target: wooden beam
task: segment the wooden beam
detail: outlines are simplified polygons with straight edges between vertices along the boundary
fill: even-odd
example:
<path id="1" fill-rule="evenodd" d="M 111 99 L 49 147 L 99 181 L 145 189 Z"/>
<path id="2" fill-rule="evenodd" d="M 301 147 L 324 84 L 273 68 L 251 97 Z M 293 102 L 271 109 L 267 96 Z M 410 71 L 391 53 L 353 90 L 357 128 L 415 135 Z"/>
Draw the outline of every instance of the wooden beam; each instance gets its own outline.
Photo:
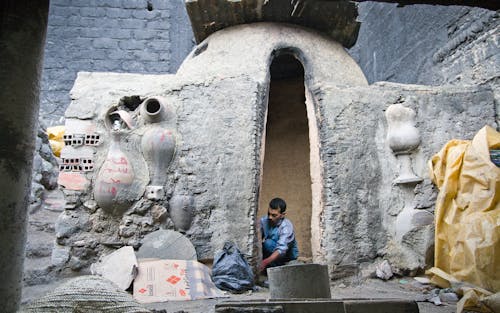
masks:
<path id="1" fill-rule="evenodd" d="M 435 5 L 439 5 L 452 6 L 450 5 L 458 6 L 462 6 L 479 7 L 491 10 L 500 10 L 500 0 L 457 0 L 453 1 L 447 0 L 355 0 L 355 2 L 365 2 L 369 1 L 374 2 L 379 2 L 396 3 L 402 6 L 420 4 Z M 344 1 L 342 0 L 326 0 L 329 1 Z M 311 1 L 307 0 L 305 1 Z"/>

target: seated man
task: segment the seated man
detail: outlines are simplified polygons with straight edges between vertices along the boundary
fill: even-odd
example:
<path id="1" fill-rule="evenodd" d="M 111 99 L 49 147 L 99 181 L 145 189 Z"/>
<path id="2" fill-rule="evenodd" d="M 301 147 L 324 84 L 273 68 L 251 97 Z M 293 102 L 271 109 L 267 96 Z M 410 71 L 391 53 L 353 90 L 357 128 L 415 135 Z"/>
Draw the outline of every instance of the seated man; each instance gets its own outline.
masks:
<path id="1" fill-rule="evenodd" d="M 262 249 L 263 259 L 260 265 L 260 271 L 264 271 L 267 267 L 271 267 L 283 265 L 292 260 L 298 259 L 298 248 L 295 238 L 293 226 L 290 220 L 285 218 L 286 212 L 286 205 L 285 201 L 279 198 L 274 198 L 269 202 L 268 215 L 260 218 L 260 227 L 262 238 Z"/>

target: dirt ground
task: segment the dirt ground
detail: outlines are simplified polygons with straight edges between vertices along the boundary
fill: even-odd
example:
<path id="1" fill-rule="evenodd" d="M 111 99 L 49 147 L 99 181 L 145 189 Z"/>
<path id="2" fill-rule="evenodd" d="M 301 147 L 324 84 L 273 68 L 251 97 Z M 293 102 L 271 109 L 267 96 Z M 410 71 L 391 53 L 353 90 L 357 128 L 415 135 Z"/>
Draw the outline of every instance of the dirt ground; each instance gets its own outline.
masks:
<path id="1" fill-rule="evenodd" d="M 369 279 L 364 281 L 359 284 L 353 284 L 349 286 L 343 283 L 335 282 L 331 285 L 332 299 L 355 298 L 373 299 L 386 298 L 392 298 L 416 300 L 418 304 L 420 312 L 425 313 L 452 313 L 456 312 L 456 303 L 444 303 L 439 306 L 424 300 L 433 286 L 421 285 L 412 278 L 394 278 L 388 281 L 384 281 L 377 279 Z M 150 310 L 171 313 L 208 313 L 215 312 L 215 304 L 221 302 L 229 300 L 244 300 L 265 299 L 269 299 L 269 289 L 258 286 L 256 290 L 241 294 L 227 294 L 226 298 L 213 299 L 190 301 L 173 301 L 149 304 L 144 305 Z M 49 285 L 43 285 L 27 287 L 23 289 L 23 304 L 49 293 L 63 281 Z"/>
<path id="2" fill-rule="evenodd" d="M 392 298 L 421 300 L 424 296 L 423 290 L 417 287 L 413 287 L 410 282 L 412 278 L 391 280 L 387 282 L 375 279 L 369 279 L 359 286 L 331 285 L 332 299 L 353 298 Z M 183 311 L 187 313 L 196 313 L 215 312 L 214 308 L 216 303 L 228 300 L 238 300 L 269 299 L 269 289 L 259 287 L 257 291 L 236 295 L 228 294 L 229 298 L 221 299 L 204 300 L 181 302 L 170 302 L 150 304 L 146 305 L 149 309 L 159 310 L 164 309 L 169 313 Z M 432 303 L 425 301 L 419 301 L 418 304 L 420 313 L 456 313 L 456 305 L 453 303 L 437 306 Z M 399 283 L 400 280 L 405 281 L 405 284 Z"/>

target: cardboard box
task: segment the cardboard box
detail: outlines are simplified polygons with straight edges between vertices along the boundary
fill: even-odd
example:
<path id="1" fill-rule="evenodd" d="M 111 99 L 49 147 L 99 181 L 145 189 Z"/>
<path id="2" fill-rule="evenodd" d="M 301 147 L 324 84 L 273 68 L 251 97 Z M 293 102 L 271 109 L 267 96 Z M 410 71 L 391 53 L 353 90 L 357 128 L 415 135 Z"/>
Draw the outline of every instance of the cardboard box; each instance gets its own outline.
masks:
<path id="1" fill-rule="evenodd" d="M 225 297 L 224 293 L 216 288 L 210 277 L 210 271 L 208 267 L 196 261 L 190 260 L 169 260 L 147 259 L 139 259 L 138 274 L 134 282 L 133 295 L 136 300 L 141 303 L 146 303 L 170 301 L 191 300 Z"/>

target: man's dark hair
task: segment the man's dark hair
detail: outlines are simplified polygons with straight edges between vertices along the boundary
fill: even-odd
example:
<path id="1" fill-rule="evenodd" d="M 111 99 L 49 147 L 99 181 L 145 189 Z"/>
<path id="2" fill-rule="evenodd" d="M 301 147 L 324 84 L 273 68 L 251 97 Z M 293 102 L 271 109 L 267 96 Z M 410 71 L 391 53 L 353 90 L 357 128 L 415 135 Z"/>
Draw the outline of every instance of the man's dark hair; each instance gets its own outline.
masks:
<path id="1" fill-rule="evenodd" d="M 283 199 L 279 198 L 275 198 L 270 201 L 269 206 L 271 209 L 275 210 L 279 208 L 280 209 L 280 213 L 284 213 L 286 210 L 286 203 Z"/>

